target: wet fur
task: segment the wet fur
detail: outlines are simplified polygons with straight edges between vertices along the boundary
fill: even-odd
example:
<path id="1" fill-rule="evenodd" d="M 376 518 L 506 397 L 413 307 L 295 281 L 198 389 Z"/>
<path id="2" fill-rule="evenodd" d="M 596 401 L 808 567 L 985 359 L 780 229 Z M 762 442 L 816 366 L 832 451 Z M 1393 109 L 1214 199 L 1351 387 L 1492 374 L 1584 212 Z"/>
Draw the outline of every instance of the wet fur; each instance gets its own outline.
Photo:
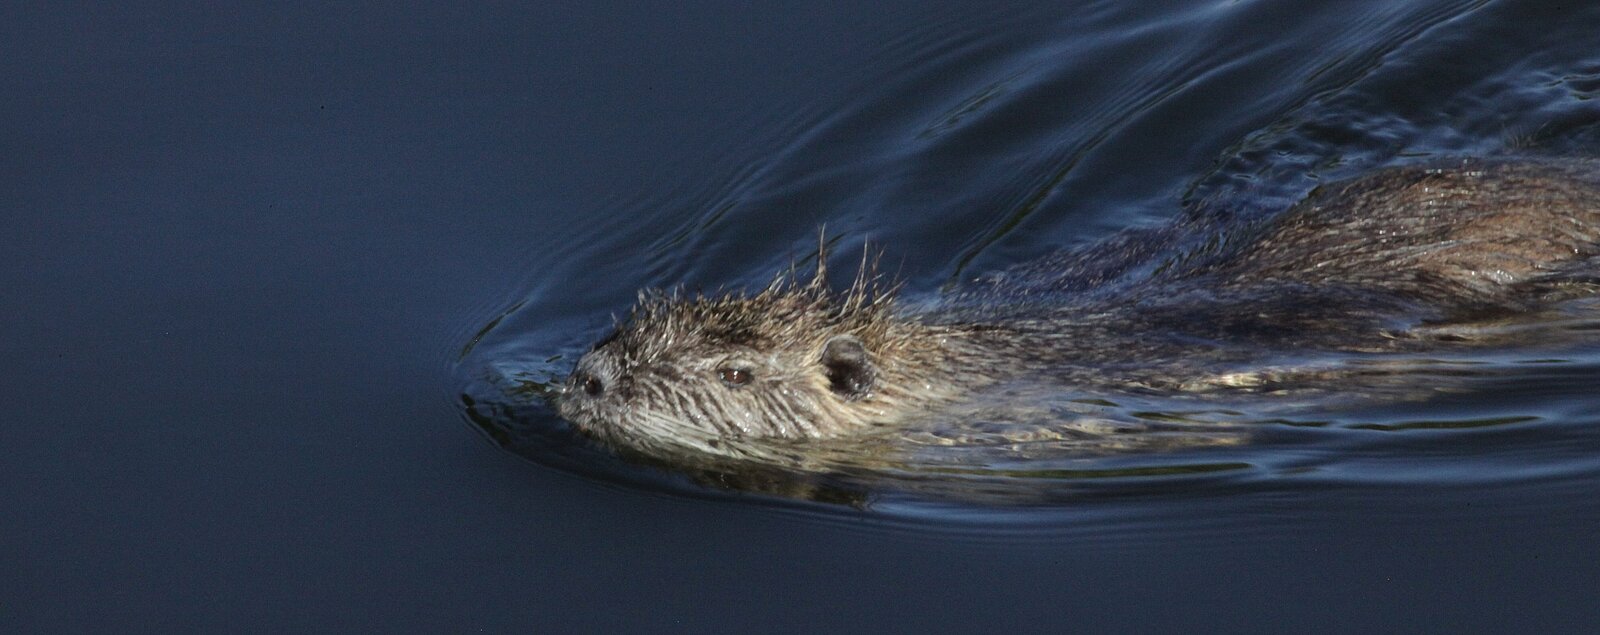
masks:
<path id="1" fill-rule="evenodd" d="M 656 453 L 666 451 L 725 452 L 728 445 L 766 438 L 830 438 L 929 416 L 992 385 L 1028 381 L 1069 387 L 1164 391 L 1213 389 L 1205 380 L 1291 352 L 1408 350 L 1430 345 L 1408 333 L 1420 324 L 1526 311 L 1559 299 L 1593 293 L 1600 248 L 1600 171 L 1590 162 L 1466 162 L 1455 166 L 1394 168 L 1320 188 L 1282 214 L 1252 221 L 1200 209 L 1165 227 L 1125 232 L 1094 246 L 1049 257 L 970 282 L 920 313 L 902 309 L 865 266 L 843 294 L 828 291 L 822 266 L 808 283 L 790 273 L 755 295 L 705 296 L 646 292 L 628 318 L 581 360 L 558 401 L 563 416 L 610 444 Z M 755 378 L 745 386 L 718 381 L 719 375 L 737 367 Z M 583 387 L 604 384 L 595 396 Z"/>

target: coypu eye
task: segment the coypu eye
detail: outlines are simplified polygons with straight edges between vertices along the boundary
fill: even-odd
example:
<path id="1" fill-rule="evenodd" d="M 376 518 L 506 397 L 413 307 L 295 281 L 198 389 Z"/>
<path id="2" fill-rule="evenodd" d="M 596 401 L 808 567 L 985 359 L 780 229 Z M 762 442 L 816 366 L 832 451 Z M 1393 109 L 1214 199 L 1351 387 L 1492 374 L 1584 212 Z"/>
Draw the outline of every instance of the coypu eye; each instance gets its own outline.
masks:
<path id="1" fill-rule="evenodd" d="M 593 397 L 599 396 L 604 391 L 604 385 L 599 379 L 591 375 L 585 375 L 581 383 L 582 388 L 585 393 Z"/>
<path id="2" fill-rule="evenodd" d="M 718 369 L 718 377 L 726 384 L 732 387 L 740 387 L 749 384 L 752 378 L 751 373 L 747 370 L 736 368 L 722 368 Z"/>

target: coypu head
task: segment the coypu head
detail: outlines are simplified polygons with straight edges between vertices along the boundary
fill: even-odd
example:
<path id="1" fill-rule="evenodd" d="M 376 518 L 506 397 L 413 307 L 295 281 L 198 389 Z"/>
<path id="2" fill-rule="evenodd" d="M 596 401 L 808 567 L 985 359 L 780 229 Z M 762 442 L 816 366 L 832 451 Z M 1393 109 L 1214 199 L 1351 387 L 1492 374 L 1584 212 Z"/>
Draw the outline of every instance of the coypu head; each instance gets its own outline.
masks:
<path id="1" fill-rule="evenodd" d="M 742 440 L 819 438 L 838 435 L 893 418 L 907 409 L 939 398 L 938 382 L 932 381 L 948 339 L 942 331 L 894 315 L 892 294 L 878 287 L 865 266 L 850 289 L 840 294 L 829 291 L 821 264 L 810 283 L 797 283 L 791 272 L 758 293 L 714 297 L 645 291 L 627 319 L 582 358 L 560 391 L 557 405 L 562 416 L 605 443 L 647 450 L 678 449 L 719 453 Z"/>

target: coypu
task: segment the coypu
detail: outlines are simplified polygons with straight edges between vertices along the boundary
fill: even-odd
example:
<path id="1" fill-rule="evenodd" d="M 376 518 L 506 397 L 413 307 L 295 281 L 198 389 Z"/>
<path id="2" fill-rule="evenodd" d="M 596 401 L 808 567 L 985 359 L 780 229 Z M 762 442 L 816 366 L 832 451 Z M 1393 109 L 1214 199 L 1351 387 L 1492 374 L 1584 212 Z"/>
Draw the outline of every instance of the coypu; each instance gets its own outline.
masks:
<path id="1" fill-rule="evenodd" d="M 823 253 L 810 282 L 785 274 L 759 293 L 718 297 L 645 291 L 629 316 L 582 358 L 555 398 L 561 415 L 609 446 L 652 454 L 679 452 L 732 453 L 738 444 L 835 438 L 933 416 L 986 390 L 1004 393 L 1022 383 L 1077 389 L 1184 392 L 1260 387 L 1247 371 L 1272 360 L 1320 354 L 1422 350 L 1434 345 L 1417 327 L 1521 312 L 1595 292 L 1600 261 L 1600 171 L 1590 161 L 1461 162 L 1456 165 L 1391 168 L 1319 187 L 1283 213 L 1242 220 L 1224 210 L 1198 209 L 1160 228 L 1126 230 L 1088 248 L 1066 251 L 965 283 L 921 310 L 898 303 L 865 261 L 852 286 L 839 294 L 828 289 Z"/>

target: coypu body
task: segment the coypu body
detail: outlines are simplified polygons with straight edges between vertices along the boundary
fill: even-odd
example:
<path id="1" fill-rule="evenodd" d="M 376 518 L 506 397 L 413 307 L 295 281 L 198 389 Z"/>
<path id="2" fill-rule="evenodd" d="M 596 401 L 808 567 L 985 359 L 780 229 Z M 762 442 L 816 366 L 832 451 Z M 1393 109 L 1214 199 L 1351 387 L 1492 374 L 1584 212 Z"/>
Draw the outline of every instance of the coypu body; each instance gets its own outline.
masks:
<path id="1" fill-rule="evenodd" d="M 1331 353 L 1419 350 L 1431 343 L 1412 334 L 1416 326 L 1529 311 L 1559 300 L 1593 293 L 1600 270 L 1600 169 L 1588 162 L 1466 162 L 1452 166 L 1394 168 L 1319 188 L 1284 212 L 1252 221 L 1201 210 L 1163 227 L 1124 232 L 1088 248 L 1057 254 L 970 282 L 921 310 L 902 306 L 877 286 L 865 266 L 850 289 L 838 294 L 826 288 L 823 266 L 807 284 L 786 275 L 758 294 L 714 297 L 645 293 L 629 318 L 581 359 L 556 399 L 562 416 L 607 444 L 652 454 L 682 452 L 729 453 L 731 447 L 770 440 L 838 438 L 936 416 L 980 393 L 1011 390 L 1024 384 L 1087 390 L 1190 391 L 1238 388 L 1242 371 L 1282 358 Z"/>

